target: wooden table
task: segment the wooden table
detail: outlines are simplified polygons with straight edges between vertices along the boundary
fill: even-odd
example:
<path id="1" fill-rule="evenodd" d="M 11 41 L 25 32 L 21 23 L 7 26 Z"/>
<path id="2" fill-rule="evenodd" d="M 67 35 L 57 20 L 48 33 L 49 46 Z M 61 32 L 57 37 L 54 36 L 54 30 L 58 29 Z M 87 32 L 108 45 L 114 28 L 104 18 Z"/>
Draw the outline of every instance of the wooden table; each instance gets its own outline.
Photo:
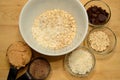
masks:
<path id="1" fill-rule="evenodd" d="M 28 0 L 0 0 L 0 80 L 6 80 L 8 75 L 9 69 L 10 67 L 6 57 L 6 50 L 10 44 L 14 42 L 15 41 L 19 41 L 23 40 L 19 32 L 18 25 L 18 23 L 20 12 L 22 8 L 27 1 Z M 106 59 L 96 59 L 96 65 L 94 70 L 88 77 L 84 78 L 81 79 L 83 80 L 120 80 L 120 48 L 119 50 L 120 44 L 120 24 L 120 0 L 103 0 L 110 6 L 112 13 L 112 14 L 111 18 L 109 22 L 106 26 L 112 29 L 115 33 L 117 37 L 117 44 L 115 49 L 110 56 L 105 58 Z M 80 80 L 80 79 L 74 78 L 66 73 L 64 70 L 63 66 L 63 62 L 64 56 L 56 57 L 50 57 L 39 54 L 35 52 L 33 52 L 33 57 L 38 56 L 42 56 L 48 59 L 51 65 L 52 70 L 49 76 L 46 80 Z M 81 0 L 81 1 L 84 5 L 88 0 Z"/>

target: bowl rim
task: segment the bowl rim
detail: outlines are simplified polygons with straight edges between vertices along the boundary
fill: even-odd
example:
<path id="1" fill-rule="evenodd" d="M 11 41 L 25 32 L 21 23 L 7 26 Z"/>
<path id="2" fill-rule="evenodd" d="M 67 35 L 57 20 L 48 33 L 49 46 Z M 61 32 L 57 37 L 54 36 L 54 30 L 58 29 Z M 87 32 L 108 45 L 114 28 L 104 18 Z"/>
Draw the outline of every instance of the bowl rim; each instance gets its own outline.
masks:
<path id="1" fill-rule="evenodd" d="M 95 30 L 102 29 L 106 29 L 110 31 L 112 33 L 115 40 L 113 48 L 111 50 L 104 54 L 100 54 L 96 53 L 94 54 L 101 55 L 105 55 L 109 54 L 115 49 L 117 42 L 117 38 L 114 32 L 108 27 L 95 27 L 97 28 L 92 28 L 94 29 L 90 30 L 88 35 L 87 36 L 87 40 L 86 38 L 87 44 L 87 45 L 92 52 L 99 52 L 97 51 L 96 51 L 90 47 L 89 39 L 88 39 L 90 34 Z M 104 51 L 103 50 L 103 52 L 104 52 Z"/>
<path id="2" fill-rule="evenodd" d="M 73 0 L 76 1 L 79 5 L 80 6 L 81 6 L 85 14 L 84 13 L 86 20 L 86 25 L 85 23 L 86 28 L 85 33 L 82 39 L 80 40 L 82 41 L 78 41 L 80 42 L 69 50 L 63 52 L 59 54 L 55 54 L 47 52 L 45 53 L 39 49 L 39 50 L 34 47 L 28 40 L 27 38 L 26 40 L 26 36 L 23 34 L 21 22 L 22 20 L 22 15 L 23 15 L 26 8 L 32 1 L 38 1 L 36 0 L 29 0 L 24 6 L 21 11 L 19 18 L 19 30 L 21 34 L 23 39 L 31 48 L 39 53 L 49 56 L 59 56 L 64 55 L 72 51 L 78 47 L 83 41 L 85 38 L 87 34 L 88 28 L 88 17 L 85 9 L 81 2 L 78 0 Z M 68 1 L 69 1 L 70 0 L 68 0 Z"/>
<path id="3" fill-rule="evenodd" d="M 90 26 L 95 27 L 103 27 L 103 25 L 106 25 L 109 21 L 111 17 L 111 10 L 108 4 L 105 2 L 101 0 L 91 0 L 87 2 L 86 2 L 84 6 L 85 7 L 90 3 L 94 2 L 98 2 L 96 1 L 101 2 L 104 4 L 105 4 L 109 11 L 109 15 L 107 21 L 105 23 L 96 25 L 97 24 L 93 24 L 88 21 Z"/>

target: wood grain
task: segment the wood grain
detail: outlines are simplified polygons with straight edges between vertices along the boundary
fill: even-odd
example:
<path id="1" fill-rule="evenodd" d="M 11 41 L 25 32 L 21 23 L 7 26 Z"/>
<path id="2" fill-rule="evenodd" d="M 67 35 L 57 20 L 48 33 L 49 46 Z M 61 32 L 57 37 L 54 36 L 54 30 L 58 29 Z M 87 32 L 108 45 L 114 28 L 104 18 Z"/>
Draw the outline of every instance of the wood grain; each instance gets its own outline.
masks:
<path id="1" fill-rule="evenodd" d="M 111 18 L 109 22 L 106 26 L 112 29 L 115 33 L 117 37 L 117 44 L 115 49 L 110 55 L 103 59 L 98 59 L 100 58 L 96 57 L 96 65 L 94 70 L 88 77 L 79 79 L 80 78 L 73 78 L 71 75 L 67 74 L 63 67 L 63 62 L 64 56 L 54 57 L 45 56 L 37 53 L 38 52 L 33 51 L 33 57 L 42 56 L 49 60 L 49 61 L 51 65 L 51 72 L 49 76 L 46 80 L 120 80 L 120 48 L 120 27 L 120 0 L 103 0 L 110 6 L 112 13 L 112 14 Z M 0 80 L 6 80 L 8 75 L 9 69 L 10 67 L 6 57 L 6 50 L 10 44 L 14 42 L 15 41 L 19 41 L 23 40 L 19 32 L 18 23 L 20 12 L 22 8 L 27 1 L 28 0 L 0 0 Z M 84 4 L 89 0 L 79 0 L 83 3 L 81 4 Z"/>

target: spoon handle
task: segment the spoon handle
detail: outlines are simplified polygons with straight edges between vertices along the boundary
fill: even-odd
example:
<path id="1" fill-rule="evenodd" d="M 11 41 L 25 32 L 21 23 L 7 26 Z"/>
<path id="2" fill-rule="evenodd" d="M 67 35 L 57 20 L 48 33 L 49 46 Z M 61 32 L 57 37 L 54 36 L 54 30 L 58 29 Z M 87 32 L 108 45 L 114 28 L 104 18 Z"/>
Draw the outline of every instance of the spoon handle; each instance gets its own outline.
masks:
<path id="1" fill-rule="evenodd" d="M 28 72 L 25 73 L 17 79 L 15 80 L 31 80 L 31 78 Z"/>
<path id="2" fill-rule="evenodd" d="M 12 67 L 10 67 L 10 69 L 7 80 L 15 80 L 17 75 L 18 70 L 16 68 Z"/>

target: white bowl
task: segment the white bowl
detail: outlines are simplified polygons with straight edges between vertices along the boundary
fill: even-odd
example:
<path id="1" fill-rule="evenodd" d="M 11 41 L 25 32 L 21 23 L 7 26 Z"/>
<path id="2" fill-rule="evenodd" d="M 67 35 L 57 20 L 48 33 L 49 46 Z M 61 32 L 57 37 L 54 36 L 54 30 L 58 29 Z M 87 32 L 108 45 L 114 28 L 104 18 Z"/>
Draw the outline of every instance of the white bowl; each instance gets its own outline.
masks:
<path id="1" fill-rule="evenodd" d="M 29 0 L 25 5 L 22 10 L 20 15 L 19 22 L 19 26 L 20 32 L 22 36 L 25 41 L 31 48 L 40 53 L 45 55 L 54 56 L 58 56 L 66 54 L 77 48 L 82 42 L 84 40 L 87 33 L 88 27 L 88 19 L 86 11 L 82 4 L 78 1 L 80 0 Z M 37 42 L 32 36 L 31 27 L 32 29 L 33 22 L 36 16 L 41 15 L 39 14 L 47 10 L 51 10 L 52 9 L 61 9 L 66 11 L 73 15 L 77 23 L 77 30 L 75 38 L 72 43 L 68 46 L 62 49 L 58 50 L 52 50 L 41 47 Z"/>

